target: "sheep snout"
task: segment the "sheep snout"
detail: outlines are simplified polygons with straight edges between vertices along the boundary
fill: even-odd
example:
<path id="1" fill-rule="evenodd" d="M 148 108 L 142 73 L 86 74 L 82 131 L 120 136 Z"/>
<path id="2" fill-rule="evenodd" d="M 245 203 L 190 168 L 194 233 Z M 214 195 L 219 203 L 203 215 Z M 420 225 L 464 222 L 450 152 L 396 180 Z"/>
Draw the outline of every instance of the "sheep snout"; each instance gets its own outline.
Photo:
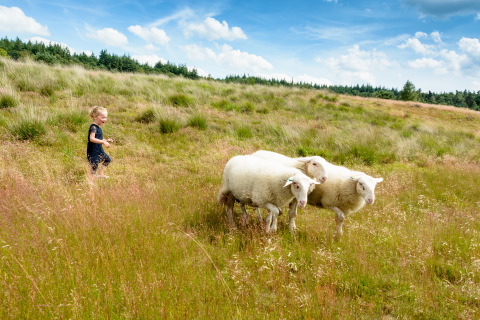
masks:
<path id="1" fill-rule="evenodd" d="M 306 206 L 307 202 L 308 201 L 299 201 L 298 204 L 299 207 L 304 208 Z"/>

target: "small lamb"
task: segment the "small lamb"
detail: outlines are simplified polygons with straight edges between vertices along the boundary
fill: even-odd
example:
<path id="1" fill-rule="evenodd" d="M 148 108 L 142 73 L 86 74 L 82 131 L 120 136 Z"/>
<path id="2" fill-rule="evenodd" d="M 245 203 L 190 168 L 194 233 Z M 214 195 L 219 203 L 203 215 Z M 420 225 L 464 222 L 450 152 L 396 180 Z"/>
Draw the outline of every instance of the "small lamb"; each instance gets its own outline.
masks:
<path id="1" fill-rule="evenodd" d="M 336 177 L 327 181 L 323 184 L 316 186 L 308 198 L 308 203 L 313 205 L 334 211 L 336 214 L 336 227 L 335 238 L 338 240 L 343 233 L 342 228 L 346 215 L 353 213 L 361 209 L 366 203 L 373 204 L 375 200 L 375 188 L 377 184 L 383 181 L 383 178 L 374 178 L 362 172 L 354 172 L 352 172 L 357 174 L 349 178 L 343 177 Z"/>
<path id="2" fill-rule="evenodd" d="M 259 150 L 251 154 L 251 155 L 275 162 L 286 166 L 296 168 L 298 169 L 311 178 L 315 179 L 321 183 L 325 182 L 328 177 L 327 166 L 329 163 L 323 158 L 319 156 L 302 157 L 292 158 L 275 152 L 264 150 Z M 289 228 L 292 233 L 296 231 L 296 225 L 295 221 L 297 214 L 297 203 L 294 199 L 289 205 Z M 259 209 L 257 207 L 257 215 L 259 220 L 261 221 L 262 217 Z M 246 216 L 247 214 L 245 208 L 242 206 L 242 210 Z M 281 213 L 281 207 L 280 209 L 280 215 Z"/>
<path id="3" fill-rule="evenodd" d="M 226 164 L 223 175 L 223 185 L 220 190 L 218 196 L 218 203 L 226 205 L 226 210 L 229 221 L 230 227 L 234 228 L 233 211 L 235 201 L 255 207 L 265 208 L 270 211 L 266 219 L 266 233 L 275 232 L 277 228 L 277 218 L 280 208 L 288 204 L 295 198 L 301 208 L 306 206 L 308 193 L 310 193 L 318 182 L 310 178 L 297 169 L 285 166 L 250 155 L 241 155 L 231 158 Z"/>

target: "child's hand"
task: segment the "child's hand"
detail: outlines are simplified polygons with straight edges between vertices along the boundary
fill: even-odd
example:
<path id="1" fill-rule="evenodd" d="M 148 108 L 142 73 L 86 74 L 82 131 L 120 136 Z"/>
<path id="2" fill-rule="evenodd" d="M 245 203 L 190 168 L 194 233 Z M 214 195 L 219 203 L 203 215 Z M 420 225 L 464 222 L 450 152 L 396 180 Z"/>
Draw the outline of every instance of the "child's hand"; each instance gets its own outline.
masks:
<path id="1" fill-rule="evenodd" d="M 106 141 L 110 143 L 114 142 L 113 141 L 113 139 L 107 139 Z"/>
<path id="2" fill-rule="evenodd" d="M 108 141 L 106 140 L 105 139 L 103 143 L 105 146 L 106 147 L 108 148 L 110 145 Z"/>

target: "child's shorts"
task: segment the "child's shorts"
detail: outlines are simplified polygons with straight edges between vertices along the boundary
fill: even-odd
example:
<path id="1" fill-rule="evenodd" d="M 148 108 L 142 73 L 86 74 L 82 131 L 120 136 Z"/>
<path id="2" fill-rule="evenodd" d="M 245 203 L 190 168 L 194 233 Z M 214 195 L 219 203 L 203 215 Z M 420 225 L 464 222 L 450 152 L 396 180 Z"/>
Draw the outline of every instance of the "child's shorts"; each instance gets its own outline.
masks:
<path id="1" fill-rule="evenodd" d="M 98 166 L 101 162 L 103 166 L 108 166 L 111 161 L 112 161 L 110 157 L 105 153 L 101 153 L 103 154 L 92 155 L 88 155 L 88 160 L 91 166 L 93 174 L 94 173 L 95 173 L 98 168 Z"/>

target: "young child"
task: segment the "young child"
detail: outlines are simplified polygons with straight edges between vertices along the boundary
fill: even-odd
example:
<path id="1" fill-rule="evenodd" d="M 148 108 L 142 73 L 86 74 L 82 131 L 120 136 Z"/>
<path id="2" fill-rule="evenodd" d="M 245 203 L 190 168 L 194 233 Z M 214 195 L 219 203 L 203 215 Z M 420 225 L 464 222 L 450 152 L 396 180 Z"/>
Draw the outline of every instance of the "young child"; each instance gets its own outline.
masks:
<path id="1" fill-rule="evenodd" d="M 96 106 L 91 110 L 90 115 L 92 117 L 93 121 L 89 128 L 87 149 L 87 158 L 90 164 L 92 170 L 91 171 L 90 182 L 93 183 L 95 177 L 104 178 L 109 178 L 104 173 L 104 171 L 111 161 L 111 158 L 105 152 L 103 149 L 103 145 L 108 148 L 113 140 L 111 139 L 104 139 L 102 130 L 100 127 L 107 121 L 108 115 L 107 108 Z M 99 163 L 103 164 L 99 167 Z"/>

